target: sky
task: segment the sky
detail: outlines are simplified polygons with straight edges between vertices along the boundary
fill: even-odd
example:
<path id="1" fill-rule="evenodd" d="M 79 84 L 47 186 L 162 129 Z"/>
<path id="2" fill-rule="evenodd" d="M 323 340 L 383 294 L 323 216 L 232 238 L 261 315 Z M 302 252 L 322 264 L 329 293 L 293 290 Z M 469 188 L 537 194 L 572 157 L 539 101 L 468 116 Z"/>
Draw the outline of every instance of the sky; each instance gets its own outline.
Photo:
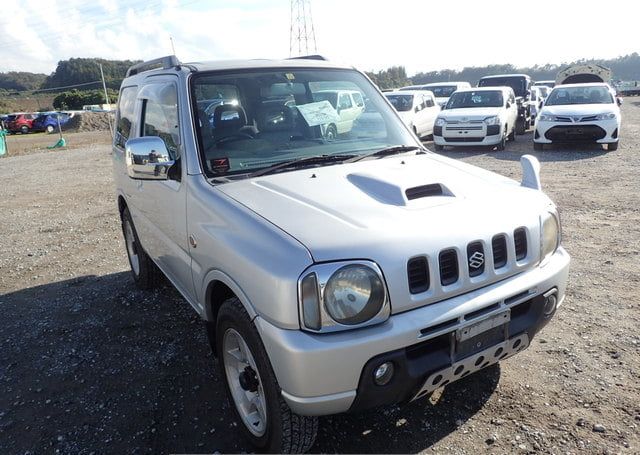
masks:
<path id="1" fill-rule="evenodd" d="M 597 1 L 589 0 L 537 0 L 529 2 L 514 0 L 452 0 L 440 1 L 414 0 L 310 0 L 316 39 L 317 52 L 333 60 L 350 64 L 362 70 L 379 70 L 394 65 L 404 65 L 409 75 L 424 71 L 501 63 L 511 63 L 517 66 L 567 62 L 582 58 L 610 58 L 639 51 L 638 22 L 640 2 L 625 0 Z M 172 53 L 170 37 L 172 37 L 177 57 L 183 62 L 243 58 L 281 58 L 290 56 L 291 0 L 46 0 L 3 1 L 0 20 L 0 71 L 54 72 L 57 61 L 74 57 L 98 57 L 110 59 L 152 59 Z"/>

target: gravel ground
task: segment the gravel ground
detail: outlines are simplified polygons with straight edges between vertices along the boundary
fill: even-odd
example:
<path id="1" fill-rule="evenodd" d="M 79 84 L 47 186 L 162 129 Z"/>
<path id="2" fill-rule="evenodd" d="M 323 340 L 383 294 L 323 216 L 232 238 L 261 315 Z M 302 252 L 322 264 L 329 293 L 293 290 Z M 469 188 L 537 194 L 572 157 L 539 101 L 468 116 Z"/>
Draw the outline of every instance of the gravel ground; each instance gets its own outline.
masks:
<path id="1" fill-rule="evenodd" d="M 41 153 L 24 138 L 23 155 L 0 159 L 0 198 L 3 216 L 0 222 L 0 453 L 87 453 L 249 452 L 232 417 L 206 341 L 203 327 L 186 302 L 169 286 L 153 293 L 137 291 L 130 277 L 114 201 L 108 133 L 67 134 L 72 149 Z M 358 415 L 341 415 L 321 419 L 315 452 L 554 453 L 640 453 L 640 352 L 639 317 L 640 183 L 640 103 L 631 97 L 623 107 L 624 123 L 620 150 L 608 154 L 597 147 L 562 148 L 535 153 L 541 161 L 543 187 L 562 208 L 564 243 L 573 257 L 569 288 L 564 306 L 527 351 L 493 368 L 448 386 L 439 397 L 405 406 L 381 408 Z M 532 152 L 530 133 L 509 144 L 506 152 L 447 150 L 445 154 L 519 179 L 519 156 Z"/>

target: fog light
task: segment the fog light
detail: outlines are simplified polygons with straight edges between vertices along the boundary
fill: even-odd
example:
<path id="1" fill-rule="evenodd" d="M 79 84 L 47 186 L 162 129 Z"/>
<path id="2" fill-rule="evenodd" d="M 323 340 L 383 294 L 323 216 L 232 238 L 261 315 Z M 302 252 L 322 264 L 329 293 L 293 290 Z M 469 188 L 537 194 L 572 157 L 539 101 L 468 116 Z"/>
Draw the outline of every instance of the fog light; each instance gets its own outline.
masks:
<path id="1" fill-rule="evenodd" d="M 394 367 L 392 362 L 385 362 L 378 366 L 374 372 L 374 380 L 377 385 L 383 386 L 389 383 L 393 376 L 394 372 Z"/>
<path id="2" fill-rule="evenodd" d="M 545 316 L 549 316 L 553 314 L 556 308 L 557 302 L 557 296 L 555 292 L 545 296 L 545 299 L 543 311 Z"/>

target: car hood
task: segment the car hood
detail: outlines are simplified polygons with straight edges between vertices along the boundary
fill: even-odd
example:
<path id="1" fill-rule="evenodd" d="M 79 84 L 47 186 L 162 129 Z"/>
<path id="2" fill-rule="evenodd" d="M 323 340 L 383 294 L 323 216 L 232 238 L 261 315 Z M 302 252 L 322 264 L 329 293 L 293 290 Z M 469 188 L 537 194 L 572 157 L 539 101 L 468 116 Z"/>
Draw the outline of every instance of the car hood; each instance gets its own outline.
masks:
<path id="1" fill-rule="evenodd" d="M 560 105 L 544 106 L 541 112 L 543 114 L 566 116 L 573 115 L 593 115 L 608 112 L 618 112 L 618 107 L 612 103 L 610 104 L 588 104 Z"/>
<path id="2" fill-rule="evenodd" d="M 443 249 L 456 248 L 465 252 L 468 243 L 481 239 L 490 245 L 492 236 L 526 226 L 531 234 L 532 261 L 536 259 L 539 234 L 539 217 L 551 202 L 542 192 L 522 187 L 515 181 L 451 159 L 430 153 L 422 155 L 402 156 L 288 172 L 218 185 L 216 188 L 301 242 L 309 251 L 316 263 L 352 259 L 367 259 L 376 262 L 382 269 L 394 301 L 393 312 L 402 311 L 428 303 L 407 298 L 408 292 L 406 274 L 408 260 L 418 255 L 437 256 Z M 409 200 L 406 191 L 433 184 L 441 189 L 443 195 L 429 195 Z"/>
<path id="3" fill-rule="evenodd" d="M 502 109 L 497 107 L 487 107 L 485 108 L 470 108 L 448 109 L 440 112 L 439 117 L 449 120 L 454 120 L 459 121 L 463 118 L 469 120 L 482 120 L 487 117 L 499 115 Z"/>

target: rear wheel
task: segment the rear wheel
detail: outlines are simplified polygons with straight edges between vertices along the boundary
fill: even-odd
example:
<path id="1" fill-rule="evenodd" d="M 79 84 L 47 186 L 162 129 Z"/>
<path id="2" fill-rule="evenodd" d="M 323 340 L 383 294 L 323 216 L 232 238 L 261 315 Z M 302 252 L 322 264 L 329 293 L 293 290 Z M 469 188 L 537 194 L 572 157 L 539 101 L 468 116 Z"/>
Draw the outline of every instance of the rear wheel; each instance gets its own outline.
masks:
<path id="1" fill-rule="evenodd" d="M 535 142 L 533 144 L 535 152 L 536 151 L 543 151 L 543 145 L 544 144 Z"/>
<path id="2" fill-rule="evenodd" d="M 335 125 L 334 124 L 330 124 L 327 128 L 325 134 L 325 139 L 328 141 L 332 141 L 336 139 L 337 137 L 337 129 Z"/>
<path id="3" fill-rule="evenodd" d="M 218 314 L 216 330 L 216 343 L 220 372 L 224 380 L 226 391 L 237 419 L 241 422 L 244 434 L 256 448 L 273 453 L 304 453 L 312 447 L 317 431 L 317 418 L 297 415 L 292 412 L 282 397 L 281 391 L 258 332 L 238 298 L 233 296 L 223 303 Z"/>
<path id="4" fill-rule="evenodd" d="M 54 132 L 55 129 L 54 128 L 52 125 L 47 125 L 46 128 L 46 132 L 50 134 Z"/>
<path id="5" fill-rule="evenodd" d="M 162 273 L 151 259 L 142 248 L 128 208 L 125 208 L 122 213 L 122 228 L 128 257 L 134 281 L 140 289 L 149 290 L 158 287 L 162 279 Z"/>
<path id="6" fill-rule="evenodd" d="M 29 131 L 29 127 L 26 125 L 24 125 L 20 127 L 20 132 L 23 134 L 27 134 Z"/>
<path id="7" fill-rule="evenodd" d="M 607 144 L 607 151 L 614 151 L 618 149 L 618 142 L 615 142 Z"/>

